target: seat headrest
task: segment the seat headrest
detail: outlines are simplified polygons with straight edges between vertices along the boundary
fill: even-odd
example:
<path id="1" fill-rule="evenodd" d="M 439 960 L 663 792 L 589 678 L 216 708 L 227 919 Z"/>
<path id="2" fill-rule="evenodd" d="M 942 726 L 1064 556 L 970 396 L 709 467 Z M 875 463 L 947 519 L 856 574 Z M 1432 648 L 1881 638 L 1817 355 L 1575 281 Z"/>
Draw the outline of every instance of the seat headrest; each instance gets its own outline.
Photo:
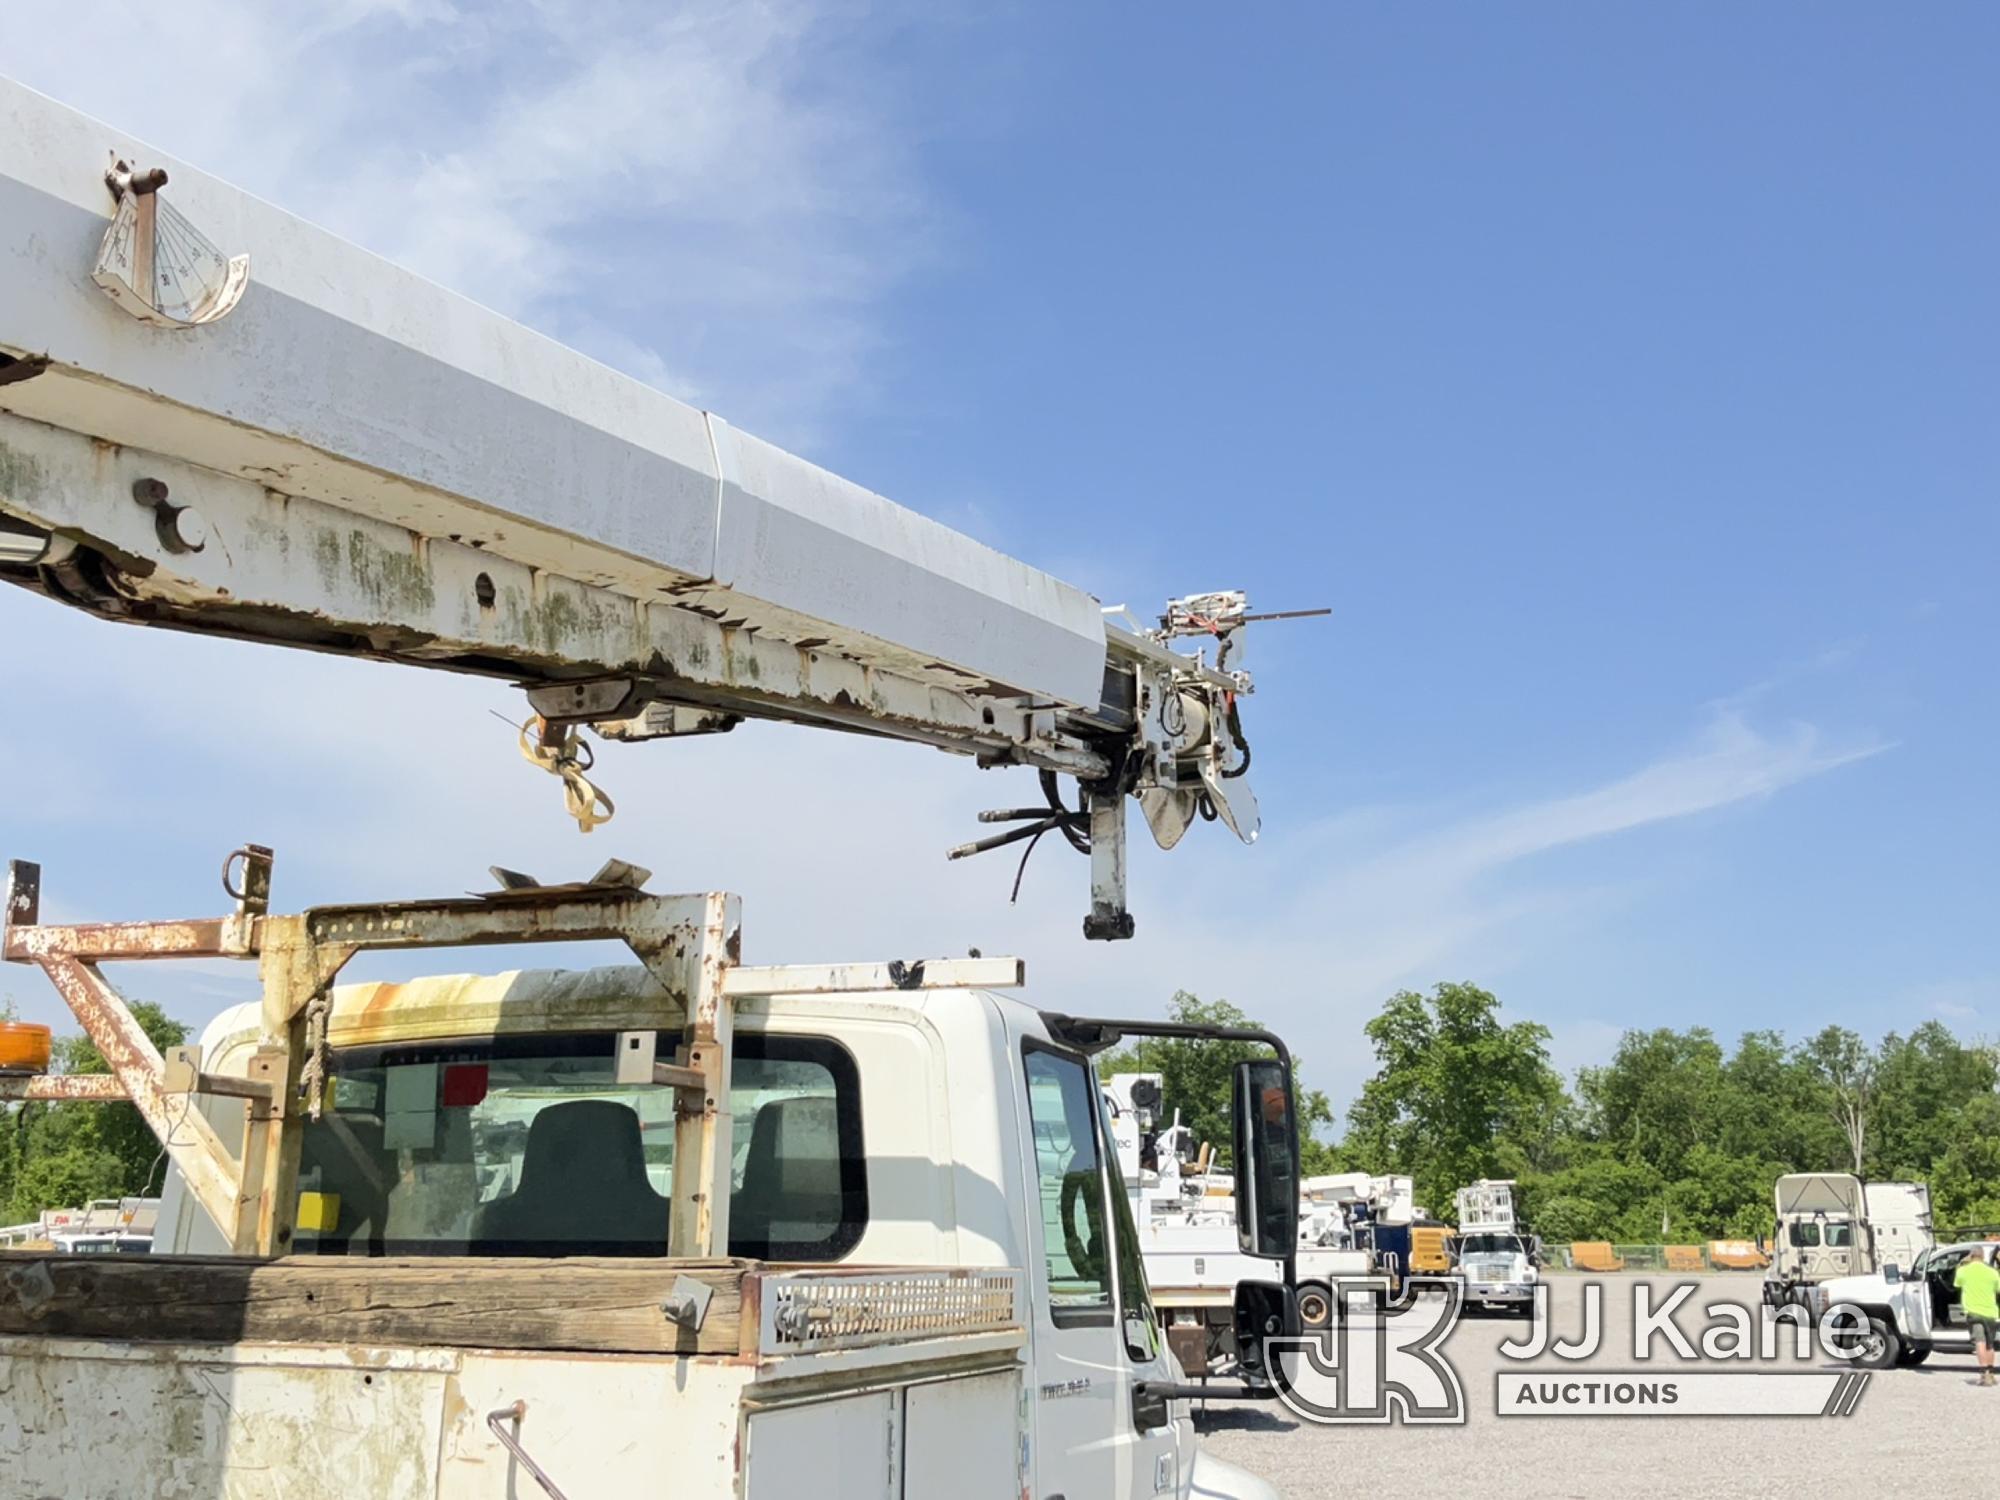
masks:
<path id="1" fill-rule="evenodd" d="M 774 1193 L 793 1191 L 839 1192 L 839 1144 L 836 1100 L 826 1096 L 807 1096 L 770 1101 L 760 1107 L 754 1118 L 745 1171 L 746 1186 L 753 1178 L 760 1189 Z"/>
<path id="2" fill-rule="evenodd" d="M 523 1188 L 545 1175 L 559 1180 L 583 1174 L 593 1179 L 645 1178 L 644 1154 L 638 1114 L 628 1105 L 612 1100 L 573 1100 L 545 1107 L 533 1117 L 525 1144 L 521 1177 Z"/>

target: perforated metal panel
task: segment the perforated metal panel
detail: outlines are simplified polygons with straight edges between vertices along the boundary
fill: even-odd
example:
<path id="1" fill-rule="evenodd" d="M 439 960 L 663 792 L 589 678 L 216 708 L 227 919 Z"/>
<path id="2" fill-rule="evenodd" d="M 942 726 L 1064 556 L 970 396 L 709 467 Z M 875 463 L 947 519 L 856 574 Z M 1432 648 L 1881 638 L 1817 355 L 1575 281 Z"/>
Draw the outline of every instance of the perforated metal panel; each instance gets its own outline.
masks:
<path id="1" fill-rule="evenodd" d="M 1016 1271 L 912 1271 L 836 1276 L 799 1275 L 770 1278 L 764 1284 L 759 1348 L 770 1355 L 859 1347 L 888 1340 L 1003 1331 L 1019 1323 L 1021 1277 Z"/>

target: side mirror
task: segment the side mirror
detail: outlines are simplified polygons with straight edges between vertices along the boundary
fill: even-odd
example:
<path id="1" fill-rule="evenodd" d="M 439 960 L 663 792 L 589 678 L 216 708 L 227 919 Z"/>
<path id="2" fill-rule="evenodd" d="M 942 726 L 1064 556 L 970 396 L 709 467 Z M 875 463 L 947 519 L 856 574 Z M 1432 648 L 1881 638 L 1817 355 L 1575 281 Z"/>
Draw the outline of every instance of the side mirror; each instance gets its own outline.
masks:
<path id="1" fill-rule="evenodd" d="M 1234 1299 L 1235 1341 L 1239 1368 L 1246 1379 L 1253 1382 L 1269 1381 L 1269 1370 L 1265 1340 L 1299 1336 L 1301 1327 L 1295 1290 L 1280 1283 L 1245 1281 L 1237 1284 Z"/>
<path id="2" fill-rule="evenodd" d="M 1899 1283 L 1902 1279 L 1901 1267 L 1896 1262 L 1887 1262 L 1882 1268 L 1882 1274 L 1886 1283 L 1893 1284 Z"/>
<path id="3" fill-rule="evenodd" d="M 1135 1430 L 1143 1433 L 1168 1425 L 1171 1419 L 1170 1398 L 1165 1389 L 1158 1388 L 1145 1381 L 1138 1381 L 1133 1385 L 1132 1411 Z"/>
<path id="4" fill-rule="evenodd" d="M 1243 1253 L 1260 1258 L 1282 1260 L 1294 1253 L 1298 1235 L 1299 1195 L 1296 1126 L 1288 1069 L 1274 1057 L 1239 1062 L 1234 1071 L 1232 1108 L 1235 1156 L 1235 1202 L 1239 1248 Z"/>

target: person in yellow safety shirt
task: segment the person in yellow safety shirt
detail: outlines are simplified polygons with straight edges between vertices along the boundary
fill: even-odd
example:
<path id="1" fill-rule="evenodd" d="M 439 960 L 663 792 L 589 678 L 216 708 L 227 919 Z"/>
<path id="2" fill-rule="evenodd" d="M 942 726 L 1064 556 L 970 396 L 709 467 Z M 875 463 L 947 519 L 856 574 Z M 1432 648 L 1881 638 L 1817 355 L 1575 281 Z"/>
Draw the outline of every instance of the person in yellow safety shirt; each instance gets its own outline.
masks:
<path id="1" fill-rule="evenodd" d="M 2000 1273 L 1976 1253 L 1967 1257 L 1956 1270 L 1954 1280 L 1973 1339 L 1981 1371 L 1978 1384 L 1989 1387 L 1995 1385 L 1994 1366 L 1996 1336 L 2000 1336 Z"/>

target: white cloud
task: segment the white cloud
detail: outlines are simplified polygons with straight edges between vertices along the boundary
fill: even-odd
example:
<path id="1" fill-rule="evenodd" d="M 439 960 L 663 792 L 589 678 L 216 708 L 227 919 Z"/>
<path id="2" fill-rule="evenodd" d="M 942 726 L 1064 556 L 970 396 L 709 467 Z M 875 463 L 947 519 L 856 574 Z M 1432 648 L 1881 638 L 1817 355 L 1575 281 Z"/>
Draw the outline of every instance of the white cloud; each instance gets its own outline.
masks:
<path id="1" fill-rule="evenodd" d="M 1989 978 L 1956 977 L 1939 979 L 1911 986 L 1897 993 L 1891 1008 L 1897 1014 L 1921 1013 L 1937 1017 L 1949 1023 L 1979 1023 L 1986 1016 L 2000 1010 L 2000 980 Z"/>
<path id="2" fill-rule="evenodd" d="M 784 443 L 805 443 L 836 402 L 864 389 L 863 357 L 875 344 L 879 301 L 925 253 L 930 219 L 872 60 L 841 0 L 708 0 L 666 7 L 639 0 L 548 0 L 502 8 L 457 6 L 442 0 L 277 0 L 258 6 L 199 0 L 164 7 L 125 0 L 10 0 L 4 65 L 12 75 L 623 369 Z"/>
<path id="3" fill-rule="evenodd" d="M 1810 724 L 1794 724 L 1776 738 L 1756 730 L 1735 711 L 1715 715 L 1691 747 L 1601 786 L 1462 823 L 1415 841 L 1397 856 L 1401 877 L 1432 881 L 1469 880 L 1486 871 L 1543 852 L 1765 796 L 1808 777 L 1879 753 L 1889 747 L 1879 740 L 1829 747 Z"/>

